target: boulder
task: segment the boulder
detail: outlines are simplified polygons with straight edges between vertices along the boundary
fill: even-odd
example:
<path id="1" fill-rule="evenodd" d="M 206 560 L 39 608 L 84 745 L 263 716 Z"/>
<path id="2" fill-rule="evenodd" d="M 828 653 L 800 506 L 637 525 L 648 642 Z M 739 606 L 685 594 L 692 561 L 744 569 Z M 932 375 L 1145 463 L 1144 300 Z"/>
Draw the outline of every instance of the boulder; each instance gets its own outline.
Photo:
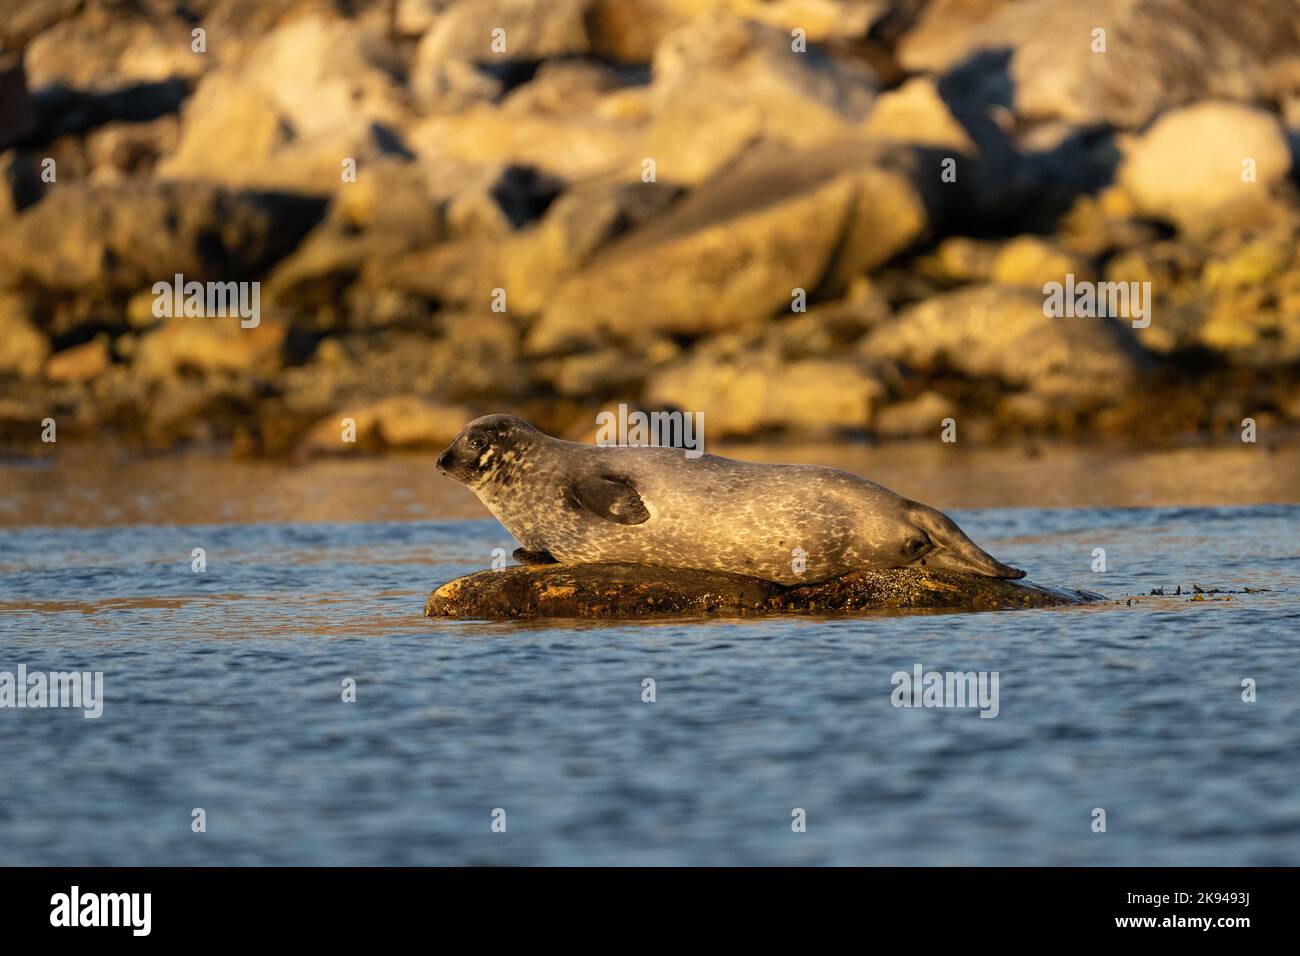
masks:
<path id="1" fill-rule="evenodd" d="M 46 290 L 85 294 L 89 292 L 130 294 L 181 273 L 188 280 L 237 280 L 259 273 L 292 249 L 323 212 L 324 203 L 299 197 L 228 192 L 210 185 L 157 183 L 143 178 L 110 185 L 68 184 L 54 190 L 0 233 L 0 285 L 33 284 Z"/>
<path id="2" fill-rule="evenodd" d="M 750 577 L 725 573 L 613 563 L 517 566 L 477 572 L 448 582 L 428 595 L 425 617 L 489 619 L 542 618 L 648 618 L 669 616 L 799 614 L 859 614 L 877 612 L 1038 608 L 1073 605 L 1104 599 L 1098 594 L 920 568 L 857 571 L 821 583 L 789 587 Z"/>
<path id="3" fill-rule="evenodd" d="M 161 178 L 208 180 L 230 185 L 323 193 L 332 192 L 345 184 L 342 162 L 355 159 L 359 171 L 384 156 L 405 153 L 400 132 L 410 121 L 406 95 L 399 78 L 402 69 L 399 55 L 383 35 L 349 22 L 306 16 L 279 27 L 257 41 L 247 55 L 204 76 L 183 111 L 180 140 L 175 152 L 158 166 Z"/>
<path id="4" fill-rule="evenodd" d="M 102 334 L 92 340 L 61 351 L 50 357 L 45 369 L 45 375 L 51 382 L 79 382 L 96 378 L 109 368 L 112 360 L 107 336 Z"/>
<path id="5" fill-rule="evenodd" d="M 24 57 L 31 90 L 57 89 L 102 94 L 145 87 L 175 79 L 187 82 L 206 72 L 212 61 L 209 54 L 194 52 L 191 47 L 191 26 L 183 14 L 160 8 L 144 10 L 142 6 L 89 1 L 74 13 L 49 25 L 29 42 Z"/>
<path id="6" fill-rule="evenodd" d="M 187 317 L 170 319 L 164 325 L 142 337 L 135 350 L 132 365 L 133 372 L 145 380 L 170 379 L 185 371 L 196 372 L 206 376 L 228 375 L 237 377 L 274 375 L 282 365 L 282 349 L 287 331 L 283 324 L 263 318 L 255 328 L 242 328 L 238 317 Z"/>
<path id="7" fill-rule="evenodd" d="M 774 428 L 805 435 L 865 430 L 871 420 L 874 405 L 886 390 L 861 360 L 832 358 L 787 360 L 770 350 L 758 350 L 727 358 L 706 352 L 668 366 L 653 376 L 644 388 L 644 404 L 702 413 L 711 436 L 751 436 Z"/>
<path id="8" fill-rule="evenodd" d="M 1051 282 L 1064 282 L 1066 274 L 1073 274 L 1078 279 L 1091 279 L 1092 265 L 1084 258 L 1062 249 L 1051 241 L 1036 236 L 1024 235 L 1011 240 L 999 249 L 992 263 L 990 277 L 993 282 L 1005 285 L 1018 286 L 1041 292 L 1044 285 Z"/>
<path id="9" fill-rule="evenodd" d="M 719 14 L 694 20 L 665 36 L 656 49 L 646 104 L 653 117 L 645 134 L 642 156 L 654 159 L 658 176 L 673 182 L 697 183 L 721 172 L 756 141 L 765 140 L 802 149 L 857 132 L 869 112 L 878 85 L 874 74 L 863 64 L 840 61 L 814 48 L 802 53 L 792 51 L 789 32 Z"/>
<path id="10" fill-rule="evenodd" d="M 894 361 L 914 370 L 952 370 L 971 378 L 986 379 L 1083 404 L 1104 402 L 1132 382 L 1143 363 L 1143 354 L 1128 325 L 1111 318 L 1046 318 L 1043 292 L 986 284 L 936 296 L 903 312 L 893 321 L 870 333 L 861 344 L 862 355 L 875 362 Z"/>
<path id="11" fill-rule="evenodd" d="M 413 126 L 406 140 L 424 166 L 435 168 L 449 164 L 531 167 L 569 181 L 607 174 L 640 175 L 640 157 L 646 154 L 639 148 L 641 133 L 636 123 L 596 112 L 556 116 L 541 114 L 507 104 L 501 106 L 482 104 L 448 115 L 434 115 Z"/>
<path id="12" fill-rule="evenodd" d="M 601 336 L 635 342 L 656 333 L 693 335 L 760 324 L 768 317 L 789 308 L 795 289 L 832 296 L 843 290 L 850 278 L 879 264 L 914 242 L 928 226 L 928 212 L 915 157 L 905 149 L 852 139 L 806 151 L 758 150 L 734 170 L 704 184 L 645 226 L 610 246 L 587 267 L 558 289 L 530 336 L 530 346 L 537 353 L 599 343 Z"/>
<path id="13" fill-rule="evenodd" d="M 577 184 L 565 190 L 548 208 L 535 228 L 517 236 L 503 262 L 513 311 L 530 315 L 540 312 L 553 296 L 556 288 L 581 267 L 586 265 L 614 240 L 660 215 L 682 192 L 670 184 L 633 182 L 611 179 L 599 179 Z"/>
<path id="14" fill-rule="evenodd" d="M 914 398 L 886 406 L 879 411 L 875 417 L 872 430 L 876 435 L 889 438 L 932 437 L 942 432 L 944 419 L 955 416 L 958 412 L 957 405 L 944 396 L 932 391 L 927 391 Z"/>
<path id="15" fill-rule="evenodd" d="M 439 450 L 446 446 L 475 415 L 469 408 L 457 405 L 445 405 L 414 396 L 394 396 L 374 403 L 352 407 L 342 407 L 320 420 L 303 440 L 299 450 L 309 454 L 341 454 L 359 448 L 419 448 Z M 355 424 L 355 444 L 343 441 L 344 419 L 351 419 Z"/>
<path id="16" fill-rule="evenodd" d="M 464 60 L 485 64 L 539 61 L 550 58 L 589 53 L 592 48 L 586 18 L 592 0 L 462 0 L 452 4 L 433 20 L 432 26 L 420 42 L 416 58 L 415 76 L 450 60 Z"/>
<path id="17" fill-rule="evenodd" d="M 901 142 L 917 144 L 973 156 L 978 154 L 979 149 L 966 127 L 955 114 L 951 105 L 944 101 L 934 77 L 912 77 L 897 88 L 881 94 L 877 97 L 866 122 L 865 131 L 872 136 Z"/>
<path id="18" fill-rule="evenodd" d="M 1245 101 L 1268 97 L 1276 69 L 1300 48 L 1300 18 L 1296 17 L 1294 0 L 1104 0 L 1083 4 L 1073 0 L 933 0 L 897 47 L 901 66 L 912 72 L 956 73 L 962 87 L 977 97 L 1010 106 L 1023 121 L 1060 119 L 1079 127 L 1113 126 L 1136 129 L 1167 108 L 1212 96 Z M 1105 52 L 1094 51 L 1094 29 L 1105 29 Z"/>
<path id="19" fill-rule="evenodd" d="M 1119 170 L 1119 179 L 1142 213 L 1194 230 L 1212 225 L 1213 217 L 1236 204 L 1263 204 L 1272 186 L 1289 175 L 1292 159 L 1285 131 L 1275 114 L 1249 106 L 1224 102 L 1204 102 L 1166 113 L 1132 145 Z M 1253 160 L 1253 177 L 1248 175 L 1247 162 Z"/>
<path id="20" fill-rule="evenodd" d="M 19 377 L 33 377 L 39 372 L 50 353 L 50 342 L 27 316 L 24 300 L 17 296 L 0 292 L 0 342 L 4 343 L 0 351 L 0 375 L 15 375 Z"/>
<path id="21" fill-rule="evenodd" d="M 28 0 L 0 0 L 0 49 L 20 51 L 36 36 L 53 25 L 73 15 L 83 4 L 85 0 L 47 0 L 41 3 L 33 3 Z"/>

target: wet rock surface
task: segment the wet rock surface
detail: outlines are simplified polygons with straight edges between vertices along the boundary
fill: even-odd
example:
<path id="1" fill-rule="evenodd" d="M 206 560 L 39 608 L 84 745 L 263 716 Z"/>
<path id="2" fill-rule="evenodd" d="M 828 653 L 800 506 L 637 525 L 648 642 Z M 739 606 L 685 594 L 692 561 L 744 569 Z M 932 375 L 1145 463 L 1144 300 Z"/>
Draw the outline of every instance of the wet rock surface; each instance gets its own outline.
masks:
<path id="1" fill-rule="evenodd" d="M 1043 587 L 1028 583 L 913 568 L 854 572 L 820 583 L 788 588 L 760 579 L 724 573 L 605 562 L 601 564 L 512 566 L 473 573 L 442 585 L 428 596 L 425 617 L 488 619 L 545 618 L 639 618 L 673 616 L 795 614 L 848 614 L 1061 607 L 1104 599 L 1095 593 Z"/>

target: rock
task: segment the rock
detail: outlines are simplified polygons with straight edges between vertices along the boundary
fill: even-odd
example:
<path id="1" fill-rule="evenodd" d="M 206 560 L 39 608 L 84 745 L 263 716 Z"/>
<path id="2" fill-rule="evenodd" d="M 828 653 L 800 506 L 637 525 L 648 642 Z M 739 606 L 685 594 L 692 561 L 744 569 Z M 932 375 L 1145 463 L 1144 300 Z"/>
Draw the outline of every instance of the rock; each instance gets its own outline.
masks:
<path id="1" fill-rule="evenodd" d="M 844 297 L 814 306 L 805 313 L 793 313 L 764 327 L 756 343 L 774 348 L 786 359 L 824 358 L 852 354 L 854 346 L 866 332 L 888 321 L 892 314 L 887 298 L 874 282 L 866 277 L 857 277 L 851 281 Z"/>
<path id="2" fill-rule="evenodd" d="M 499 240 L 489 237 L 476 237 L 441 243 L 433 247 L 411 251 L 388 262 L 370 262 L 367 283 L 373 286 L 390 288 L 437 301 L 442 307 L 477 312 L 492 308 L 497 288 L 508 291 L 504 273 L 503 254 L 506 248 Z"/>
<path id="3" fill-rule="evenodd" d="M 23 300 L 14 295 L 0 294 L 0 340 L 3 344 L 0 354 L 0 375 L 14 375 L 25 378 L 37 375 L 50 352 L 50 344 L 47 338 L 28 318 Z"/>
<path id="4" fill-rule="evenodd" d="M 415 332 L 389 328 L 380 335 L 362 332 L 323 339 L 307 363 L 286 368 L 277 378 L 288 410 L 315 419 L 340 407 L 357 408 L 372 405 L 389 395 L 427 396 L 443 404 L 478 401 L 497 406 L 528 393 L 533 387 L 536 368 L 519 360 L 519 334 L 505 315 L 438 313 L 430 320 L 441 327 L 441 337 L 435 337 L 428 328 Z"/>
<path id="5" fill-rule="evenodd" d="M 764 140 L 802 148 L 857 133 L 870 108 L 878 84 L 866 65 L 838 61 L 812 48 L 806 53 L 792 53 L 790 34 L 779 29 L 720 15 L 695 20 L 666 35 L 656 49 L 648 105 L 653 117 L 645 137 L 642 156 L 654 159 L 659 177 L 673 182 L 698 183 L 720 172 L 757 141 Z"/>
<path id="6" fill-rule="evenodd" d="M 931 252 L 913 261 L 913 268 L 922 275 L 943 280 L 948 283 L 989 282 L 1001 247 L 992 241 L 975 239 L 963 236 L 953 236 L 940 241 Z"/>
<path id="7" fill-rule="evenodd" d="M 393 28 L 402 37 L 419 37 L 424 35 L 435 22 L 442 11 L 450 4 L 451 0 L 397 0 L 393 16 Z"/>
<path id="8" fill-rule="evenodd" d="M 862 141 L 847 141 L 807 151 L 760 150 L 735 169 L 702 186 L 641 229 L 616 243 L 558 290 L 530 336 L 529 347 L 540 353 L 591 344 L 604 336 L 635 342 L 655 333 L 692 334 L 756 325 L 790 305 L 795 289 L 834 296 L 854 276 L 882 262 L 910 244 L 924 231 L 928 220 L 915 159 L 906 151 Z"/>
<path id="9" fill-rule="evenodd" d="M 1046 588 L 1027 583 L 914 568 L 854 572 L 819 584 L 785 587 L 755 578 L 723 573 L 628 564 L 602 564 L 513 566 L 477 572 L 446 583 L 428 595 L 425 617 L 492 619 L 533 618 L 640 618 L 664 616 L 867 613 L 884 611 L 989 610 L 1066 606 L 1104 599 L 1095 593 Z"/>
<path id="10" fill-rule="evenodd" d="M 740 16 L 769 24 L 780 29 L 788 36 L 793 28 L 803 29 L 809 42 L 824 43 L 864 39 L 877 21 L 888 14 L 890 5 L 882 0 L 770 0 L 734 0 L 724 5 Z"/>
<path id="11" fill-rule="evenodd" d="M 434 20 L 433 26 L 421 40 L 416 59 L 416 73 L 448 60 L 461 59 L 484 64 L 539 61 L 551 58 L 589 53 L 592 49 L 586 22 L 586 13 L 591 0 L 462 0 L 452 4 Z"/>
<path id="12" fill-rule="evenodd" d="M 522 333 L 516 322 L 506 314 L 487 312 L 442 312 L 435 317 L 440 335 L 427 349 L 426 388 L 437 388 L 440 394 L 459 399 L 500 399 L 517 397 L 531 390 L 536 371 L 522 356 Z"/>
<path id="13" fill-rule="evenodd" d="M 541 311 L 557 289 L 570 275 L 590 261 L 612 241 L 657 216 L 681 195 L 681 190 L 667 183 L 648 183 L 601 179 L 577 184 L 565 190 L 547 209 L 537 228 L 519 236 L 504 257 L 507 285 L 511 292 L 511 309 L 531 316 Z"/>
<path id="14" fill-rule="evenodd" d="M 1143 353 L 1135 341 L 1130 326 L 1112 318 L 1045 318 L 1043 294 L 991 284 L 938 295 L 901 313 L 897 319 L 870 334 L 862 343 L 861 354 L 873 361 L 895 361 L 915 370 L 951 369 L 973 378 L 985 378 L 1083 404 L 1102 403 L 1130 383 L 1143 363 Z"/>
<path id="15" fill-rule="evenodd" d="M 274 375 L 282 365 L 282 350 L 287 330 L 283 324 L 264 317 L 255 328 L 242 328 L 238 317 L 187 317 L 168 320 L 162 327 L 143 336 L 136 346 L 131 369 L 138 375 L 149 380 L 173 378 L 184 371 L 197 372 L 206 376 L 226 375 L 240 377 Z"/>
<path id="16" fill-rule="evenodd" d="M 1209 288 L 1219 290 L 1232 290 L 1264 286 L 1294 263 L 1297 257 L 1293 242 L 1258 238 L 1247 242 L 1228 256 L 1213 259 L 1206 263 L 1202 275 L 1202 283 Z"/>
<path id="17" fill-rule="evenodd" d="M 436 245 L 446 237 L 446 227 L 438 201 L 419 166 L 391 158 L 372 167 L 332 198 L 326 218 L 303 239 L 300 245 L 276 266 L 264 286 L 265 299 L 294 316 L 295 324 L 330 331 L 362 323 L 346 293 L 349 287 L 359 281 L 376 294 L 405 292 L 381 280 L 369 281 L 371 275 L 386 268 L 391 261 L 412 250 Z"/>
<path id="18" fill-rule="evenodd" d="M 424 166 L 435 169 L 448 163 L 475 166 L 513 166 L 534 168 L 570 182 L 611 173 L 626 177 L 640 174 L 641 136 L 637 123 L 607 116 L 597 112 L 559 116 L 538 114 L 507 103 L 500 106 L 478 105 L 450 115 L 436 115 L 414 125 L 406 139 Z"/>
<path id="19" fill-rule="evenodd" d="M 931 436 L 938 434 L 942 431 L 944 419 L 954 416 L 957 411 L 956 405 L 944 396 L 932 391 L 926 391 L 914 399 L 885 406 L 876 414 L 872 429 L 877 436 L 892 438 Z"/>
<path id="20" fill-rule="evenodd" d="M 94 168 L 93 176 L 97 182 L 116 181 L 129 176 L 138 176 L 151 173 L 162 158 L 174 150 L 178 141 L 179 125 L 176 116 L 168 115 L 152 121 L 139 123 L 111 122 L 95 129 L 86 136 L 86 148 Z"/>
<path id="21" fill-rule="evenodd" d="M 1191 300 L 1204 320 L 1189 338 L 1238 364 L 1254 366 L 1285 366 L 1300 359 L 1300 259 L 1295 238 L 1300 229 L 1294 226 L 1247 238 L 1238 233 L 1225 233 L 1215 238 L 1223 251 L 1204 262 L 1199 284 L 1191 283 L 1172 291 Z"/>
<path id="22" fill-rule="evenodd" d="M 870 422 L 874 402 L 885 393 L 884 385 L 858 361 L 835 359 L 808 359 L 788 361 L 770 351 L 748 352 L 734 358 L 716 358 L 706 354 L 677 362 L 656 373 L 646 385 L 642 404 L 703 413 L 707 431 L 714 436 L 751 436 L 767 430 L 780 429 L 805 435 L 864 430 Z"/>
<path id="23" fill-rule="evenodd" d="M 459 405 L 445 405 L 412 396 L 396 396 L 358 407 L 343 407 L 322 419 L 311 430 L 300 447 L 302 451 L 311 454 L 337 454 L 352 451 L 358 446 L 364 449 L 387 448 L 421 448 L 442 450 L 475 415 L 470 409 Z M 351 419 L 355 426 L 355 444 L 344 441 L 345 419 Z"/>
<path id="24" fill-rule="evenodd" d="M 903 37 L 898 49 L 900 63 L 908 72 L 954 73 L 960 85 L 986 101 L 1006 103 L 1022 121 L 1061 119 L 1077 127 L 1115 126 L 1136 129 L 1163 110 L 1209 96 L 1245 101 L 1268 98 L 1275 66 L 1293 54 L 1300 40 L 1300 23 L 1291 0 L 1102 0 L 1084 5 L 1072 0 L 1032 0 L 1016 3 L 993 0 L 935 0 L 926 6 L 915 28 Z M 1106 29 L 1105 52 L 1094 52 L 1093 29 Z"/>
<path id="25" fill-rule="evenodd" d="M 53 25 L 73 15 L 85 0 L 47 0 L 41 3 L 33 3 L 28 0 L 0 0 L 0 49 L 20 51 L 36 36 Z"/>
<path id="26" fill-rule="evenodd" d="M 957 118 L 949 105 L 942 99 L 936 81 L 930 77 L 913 77 L 899 87 L 878 96 L 865 125 L 865 132 L 871 136 L 894 141 L 928 146 L 970 155 L 978 154 L 978 147 L 963 124 Z"/>
<path id="27" fill-rule="evenodd" d="M 245 411 L 255 400 L 254 387 L 251 379 L 226 377 L 219 379 L 175 378 L 155 384 L 150 391 L 148 401 L 131 414 L 141 432 L 139 437 L 147 448 L 165 449 L 188 443 L 207 444 L 229 436 L 239 428 Z"/>
<path id="28" fill-rule="evenodd" d="M 1020 236 L 1006 243 L 998 252 L 993 262 L 990 277 L 993 282 L 1035 290 L 1041 293 L 1045 284 L 1052 282 L 1064 282 L 1066 274 L 1074 274 L 1077 280 L 1091 279 L 1092 267 L 1086 259 L 1063 250 L 1054 243 L 1035 236 Z"/>
<path id="29" fill-rule="evenodd" d="M 588 60 L 569 60 L 548 61 L 539 65 L 531 80 L 509 92 L 503 105 L 514 112 L 561 116 L 588 112 L 599 109 L 605 96 L 617 90 L 640 84 L 642 73 L 632 70 L 618 70 L 604 63 Z"/>
<path id="30" fill-rule="evenodd" d="M 12 55 L 0 51 L 0 153 L 19 142 L 33 130 L 36 124 L 36 116 L 28 94 L 22 60 Z"/>
<path id="31" fill-rule="evenodd" d="M 258 274 L 293 248 L 324 211 L 324 203 L 298 197 L 231 193 L 212 186 L 161 184 L 142 179 L 109 185 L 67 184 L 53 190 L 46 198 L 22 214 L 11 227 L 0 232 L 0 283 L 12 286 L 26 281 L 48 290 L 82 294 L 109 292 L 128 294 L 183 273 L 186 280 L 232 281 Z"/>
<path id="32" fill-rule="evenodd" d="M 794 28 L 803 29 L 809 44 L 861 40 L 888 9 L 882 0 L 596 0 L 588 5 L 585 18 L 592 52 L 601 57 L 632 63 L 650 62 L 659 43 L 665 36 L 705 15 L 720 11 L 776 29 L 789 38 Z"/>
<path id="33" fill-rule="evenodd" d="M 484 168 L 474 182 L 458 191 L 446 205 L 443 213 L 448 233 L 453 238 L 480 237 L 501 238 L 539 218 L 564 187 L 563 181 L 530 168 L 510 166 L 502 168 Z"/>
<path id="34" fill-rule="evenodd" d="M 1189 228 L 1205 227 L 1207 219 L 1238 203 L 1264 203 L 1271 186 L 1287 176 L 1291 167 L 1291 155 L 1284 130 L 1275 115 L 1249 106 L 1220 102 L 1204 102 L 1165 114 L 1133 144 L 1119 171 L 1120 181 L 1143 213 Z M 1243 161 L 1253 158 L 1256 181 L 1243 181 Z"/>
<path id="35" fill-rule="evenodd" d="M 400 58 L 384 36 L 347 21 L 307 17 L 288 22 L 258 40 L 243 59 L 205 75 L 183 111 L 179 146 L 158 168 L 163 178 L 208 180 L 235 186 L 323 193 L 333 192 L 345 184 L 342 161 L 352 158 L 360 171 L 385 156 L 406 154 L 400 133 L 411 121 L 399 75 L 402 70 Z"/>
<path id="36" fill-rule="evenodd" d="M 102 94 L 159 84 L 172 79 L 191 80 L 202 74 L 211 64 L 210 56 L 191 50 L 191 26 L 183 16 L 169 9 L 141 9 L 136 6 L 102 2 L 89 2 L 73 15 L 59 20 L 40 33 L 28 45 L 24 58 L 32 90 L 55 88 Z"/>
<path id="37" fill-rule="evenodd" d="M 1096 195 L 1078 195 L 1058 223 L 1055 239 L 1066 250 L 1089 257 L 1098 257 L 1128 250 L 1155 242 L 1163 235 L 1162 228 L 1156 223 L 1139 218 L 1139 213 L 1130 196 L 1118 185 L 1111 185 Z"/>
<path id="38" fill-rule="evenodd" d="M 445 114 L 459 112 L 480 104 L 492 104 L 500 98 L 504 89 L 504 84 L 485 70 L 466 60 L 452 59 L 431 64 L 417 63 L 412 73 L 411 88 L 416 105 L 425 114 Z"/>
<path id="39" fill-rule="evenodd" d="M 676 358 L 680 350 L 669 340 L 660 340 L 645 351 L 632 352 L 609 347 L 541 362 L 543 376 L 550 381 L 558 395 L 574 398 L 604 397 L 639 393 L 644 382 L 656 366 Z"/>
<path id="40" fill-rule="evenodd" d="M 103 373 L 112 364 L 107 335 L 101 335 L 90 341 L 64 350 L 50 357 L 45 369 L 45 377 L 54 382 L 78 382 L 92 379 Z"/>

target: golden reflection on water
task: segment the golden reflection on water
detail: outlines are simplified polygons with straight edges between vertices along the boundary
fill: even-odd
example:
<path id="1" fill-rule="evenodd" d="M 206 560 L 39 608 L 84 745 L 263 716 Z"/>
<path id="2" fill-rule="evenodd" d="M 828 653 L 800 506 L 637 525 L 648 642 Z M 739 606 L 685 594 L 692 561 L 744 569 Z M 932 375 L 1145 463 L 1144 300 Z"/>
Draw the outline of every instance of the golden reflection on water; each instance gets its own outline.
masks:
<path id="1" fill-rule="evenodd" d="M 201 524 L 431 520 L 487 517 L 487 512 L 467 490 L 437 473 L 433 454 L 331 459 L 301 463 L 233 461 L 201 455 L 143 457 L 82 447 L 61 450 L 44 462 L 0 464 L 0 527 L 30 525 L 88 527 L 143 524 Z M 719 453 L 750 460 L 816 463 L 842 468 L 940 508 L 1209 506 L 1300 502 L 1300 448 L 1243 444 L 1150 451 L 1044 445 L 1027 448 L 976 448 L 920 442 L 876 447 L 853 445 L 751 445 L 714 448 Z"/>

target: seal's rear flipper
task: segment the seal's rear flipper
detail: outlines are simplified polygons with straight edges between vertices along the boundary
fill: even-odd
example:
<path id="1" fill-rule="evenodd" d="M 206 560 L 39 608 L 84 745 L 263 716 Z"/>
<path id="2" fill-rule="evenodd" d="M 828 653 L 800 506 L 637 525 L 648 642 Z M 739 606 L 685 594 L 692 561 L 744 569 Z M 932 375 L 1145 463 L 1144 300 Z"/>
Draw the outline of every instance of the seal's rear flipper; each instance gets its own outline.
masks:
<path id="1" fill-rule="evenodd" d="M 649 513 L 638 493 L 627 480 L 616 476 L 585 476 L 575 480 L 569 488 L 569 497 L 572 502 L 603 519 L 626 525 L 644 523 L 649 517 Z"/>
<path id="2" fill-rule="evenodd" d="M 937 510 L 914 502 L 909 513 L 917 526 L 924 530 L 938 550 L 926 554 L 919 562 L 931 567 L 998 578 L 1015 579 L 1023 578 L 1026 572 L 998 561 L 973 543 L 951 519 Z"/>

